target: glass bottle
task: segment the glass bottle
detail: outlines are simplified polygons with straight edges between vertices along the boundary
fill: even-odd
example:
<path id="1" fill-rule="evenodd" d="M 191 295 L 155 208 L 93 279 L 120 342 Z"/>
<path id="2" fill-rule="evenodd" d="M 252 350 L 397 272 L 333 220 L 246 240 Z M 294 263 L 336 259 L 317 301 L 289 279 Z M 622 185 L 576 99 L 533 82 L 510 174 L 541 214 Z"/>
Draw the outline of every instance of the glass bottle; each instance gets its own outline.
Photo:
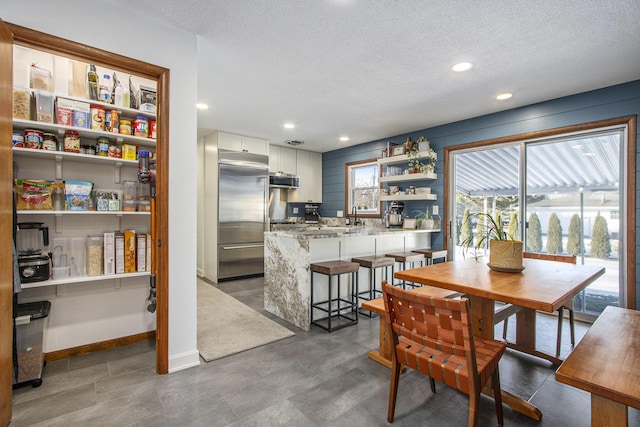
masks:
<path id="1" fill-rule="evenodd" d="M 98 90 L 98 77 L 95 65 L 90 64 L 90 68 L 88 72 L 88 77 L 89 93 L 90 99 L 94 100 L 98 100 L 99 93 Z"/>

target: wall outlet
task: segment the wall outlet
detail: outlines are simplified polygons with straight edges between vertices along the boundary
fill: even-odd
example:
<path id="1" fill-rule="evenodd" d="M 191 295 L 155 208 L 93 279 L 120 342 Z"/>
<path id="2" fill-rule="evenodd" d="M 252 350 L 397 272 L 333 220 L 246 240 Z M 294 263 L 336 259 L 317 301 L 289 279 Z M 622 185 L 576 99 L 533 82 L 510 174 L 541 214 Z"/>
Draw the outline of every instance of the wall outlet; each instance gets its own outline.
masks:
<path id="1" fill-rule="evenodd" d="M 293 214 L 298 214 L 299 212 L 299 208 L 297 207 L 293 207 L 292 210 Z"/>
<path id="2" fill-rule="evenodd" d="M 433 215 L 439 215 L 439 207 L 438 205 L 434 205 L 433 208 Z"/>
<path id="3" fill-rule="evenodd" d="M 339 219 L 340 218 L 344 217 L 344 212 L 342 210 L 338 210 L 336 215 Z"/>

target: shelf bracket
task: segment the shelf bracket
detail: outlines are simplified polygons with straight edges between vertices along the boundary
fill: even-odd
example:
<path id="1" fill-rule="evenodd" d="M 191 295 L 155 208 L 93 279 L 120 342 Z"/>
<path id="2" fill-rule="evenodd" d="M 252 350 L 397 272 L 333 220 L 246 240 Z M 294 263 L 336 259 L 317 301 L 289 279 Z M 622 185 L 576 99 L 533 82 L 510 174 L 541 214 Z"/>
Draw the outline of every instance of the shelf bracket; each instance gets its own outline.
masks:
<path id="1" fill-rule="evenodd" d="M 56 295 L 57 297 L 61 297 L 65 295 L 66 285 L 62 284 L 60 285 L 56 285 Z"/>
<path id="2" fill-rule="evenodd" d="M 55 232 L 58 233 L 62 233 L 63 231 L 63 218 L 61 213 L 55 213 Z"/>
<path id="3" fill-rule="evenodd" d="M 55 179 L 58 180 L 62 180 L 62 169 L 63 157 L 59 155 L 56 155 L 55 158 L 56 165 L 55 166 Z"/>
<path id="4" fill-rule="evenodd" d="M 116 162 L 114 168 L 114 180 L 116 184 L 120 184 L 121 182 L 121 172 L 122 162 Z"/>

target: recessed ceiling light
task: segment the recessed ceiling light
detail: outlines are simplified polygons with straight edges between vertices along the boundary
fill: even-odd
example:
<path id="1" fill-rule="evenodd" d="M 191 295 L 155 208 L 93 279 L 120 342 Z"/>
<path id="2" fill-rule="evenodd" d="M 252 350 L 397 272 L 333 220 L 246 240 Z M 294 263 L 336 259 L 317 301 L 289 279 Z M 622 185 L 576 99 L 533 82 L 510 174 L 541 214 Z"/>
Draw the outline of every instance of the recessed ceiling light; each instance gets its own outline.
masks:
<path id="1" fill-rule="evenodd" d="M 205 110 L 209 108 L 210 107 L 206 104 L 202 103 L 197 103 L 196 106 L 197 109 Z"/>
<path id="2" fill-rule="evenodd" d="M 586 152 L 582 154 L 585 156 L 594 157 L 595 155 L 595 153 L 590 152 Z"/>
<path id="3" fill-rule="evenodd" d="M 288 129 L 292 129 L 295 128 L 295 124 L 293 123 L 285 123 L 284 126 L 284 128 Z"/>
<path id="4" fill-rule="evenodd" d="M 513 96 L 512 93 L 503 93 L 496 96 L 497 101 L 498 100 L 504 100 L 509 99 Z"/>
<path id="5" fill-rule="evenodd" d="M 571 146 L 573 147 L 571 148 L 577 149 L 581 149 L 585 146 L 582 144 L 576 144 Z"/>
<path id="6" fill-rule="evenodd" d="M 452 69 L 453 71 L 460 72 L 466 71 L 472 68 L 474 66 L 469 62 L 461 62 L 456 64 L 452 67 Z"/>
<path id="7" fill-rule="evenodd" d="M 342 136 L 338 139 L 343 142 L 349 141 L 349 137 L 346 136 Z"/>

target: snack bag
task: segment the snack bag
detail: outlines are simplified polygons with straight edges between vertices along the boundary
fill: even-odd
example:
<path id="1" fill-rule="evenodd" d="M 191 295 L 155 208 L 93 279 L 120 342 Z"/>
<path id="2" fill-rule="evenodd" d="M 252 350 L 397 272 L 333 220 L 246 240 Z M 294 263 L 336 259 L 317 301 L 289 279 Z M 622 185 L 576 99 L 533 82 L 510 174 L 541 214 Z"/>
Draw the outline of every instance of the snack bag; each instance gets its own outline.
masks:
<path id="1" fill-rule="evenodd" d="M 51 189 L 52 183 L 53 182 L 44 180 L 28 180 L 16 179 L 15 184 L 18 196 L 16 207 L 17 210 L 53 210 Z"/>

